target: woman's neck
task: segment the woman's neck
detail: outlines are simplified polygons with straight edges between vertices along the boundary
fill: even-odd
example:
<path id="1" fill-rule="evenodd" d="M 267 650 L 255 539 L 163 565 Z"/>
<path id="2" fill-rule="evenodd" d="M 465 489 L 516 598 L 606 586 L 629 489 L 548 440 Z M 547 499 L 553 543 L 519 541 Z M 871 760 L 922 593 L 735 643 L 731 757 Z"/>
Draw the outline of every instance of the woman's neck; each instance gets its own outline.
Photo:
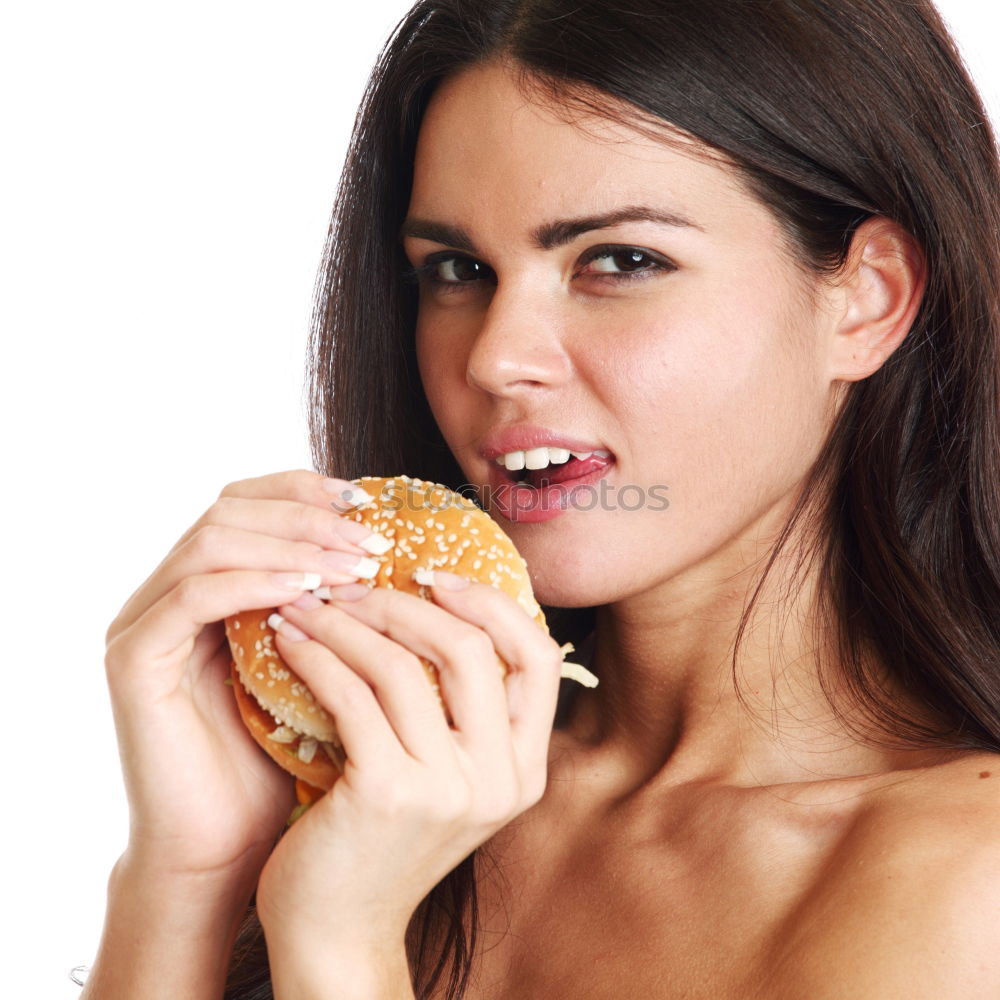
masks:
<path id="1" fill-rule="evenodd" d="M 735 676 L 732 653 L 742 612 L 749 595 L 744 588 L 730 584 L 687 594 L 672 580 L 669 593 L 645 594 L 598 610 L 592 664 L 601 681 L 597 689 L 579 692 L 568 711 L 563 729 L 622 792 L 656 783 L 710 781 L 754 787 L 880 773 L 906 765 L 913 755 L 865 745 L 831 706 L 820 682 L 821 671 L 843 714 L 860 724 L 863 718 L 844 696 L 841 668 L 834 655 L 833 631 L 820 626 L 814 579 L 807 579 L 790 603 L 777 601 L 769 586 L 761 593 L 741 640 Z M 784 579 L 775 566 L 774 581 Z"/>

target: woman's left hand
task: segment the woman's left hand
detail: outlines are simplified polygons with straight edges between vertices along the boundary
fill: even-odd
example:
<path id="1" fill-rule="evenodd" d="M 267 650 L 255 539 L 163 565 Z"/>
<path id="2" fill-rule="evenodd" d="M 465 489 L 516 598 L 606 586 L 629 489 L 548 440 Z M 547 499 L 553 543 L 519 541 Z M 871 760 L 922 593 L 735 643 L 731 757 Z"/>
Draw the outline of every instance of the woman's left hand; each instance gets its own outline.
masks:
<path id="1" fill-rule="evenodd" d="M 484 583 L 451 590 L 439 583 L 432 588 L 433 601 L 379 587 L 352 601 L 333 599 L 326 605 L 310 594 L 279 610 L 287 624 L 278 629 L 278 650 L 334 718 L 348 758 L 345 771 L 332 788 L 288 831 L 265 866 L 258 889 L 257 906 L 272 950 L 286 946 L 303 954 L 312 942 L 366 948 L 378 940 L 401 940 L 413 911 L 429 890 L 470 852 L 543 796 L 562 656 L 558 645 L 511 597 Z M 441 692 L 453 720 L 450 726 L 418 656 L 438 666 Z M 509 665 L 507 679 L 502 679 L 497 654 Z M 459 579 L 439 572 L 435 581 Z"/>

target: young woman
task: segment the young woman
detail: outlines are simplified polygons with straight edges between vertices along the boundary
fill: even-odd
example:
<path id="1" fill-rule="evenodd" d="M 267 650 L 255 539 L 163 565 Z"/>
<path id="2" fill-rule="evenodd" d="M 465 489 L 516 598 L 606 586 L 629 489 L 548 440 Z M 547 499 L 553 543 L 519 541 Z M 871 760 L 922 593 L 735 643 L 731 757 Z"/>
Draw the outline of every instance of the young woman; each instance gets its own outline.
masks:
<path id="1" fill-rule="evenodd" d="M 230 485 L 128 603 L 109 631 L 108 668 L 133 816 L 129 847 L 111 877 L 107 927 L 86 997 L 393 997 L 897 998 L 947 1000 L 1000 992 L 1000 301 L 1000 172 L 989 122 L 936 11 L 921 0 L 624 0 L 422 0 L 397 30 L 371 80 L 339 195 L 317 316 L 312 367 L 317 468 Z M 363 537 L 343 513 L 344 478 L 404 472 L 453 485 L 474 484 L 526 558 L 553 637 L 492 588 L 442 577 L 430 603 L 383 591 L 322 602 L 304 590 L 306 572 L 333 586 L 350 581 Z M 274 845 L 290 806 L 287 782 L 243 735 L 223 680 L 229 663 L 217 621 L 234 610 L 274 605 L 285 619 L 279 649 L 338 719 L 350 762 L 342 780 Z M 522 453 L 547 447 L 589 454 L 583 490 L 561 505 L 553 487 L 513 487 Z M 556 695 L 560 641 L 586 647 L 601 686 Z M 434 704 L 414 654 L 440 662 L 452 729 Z M 489 667 L 496 649 L 514 668 L 504 685 Z"/>

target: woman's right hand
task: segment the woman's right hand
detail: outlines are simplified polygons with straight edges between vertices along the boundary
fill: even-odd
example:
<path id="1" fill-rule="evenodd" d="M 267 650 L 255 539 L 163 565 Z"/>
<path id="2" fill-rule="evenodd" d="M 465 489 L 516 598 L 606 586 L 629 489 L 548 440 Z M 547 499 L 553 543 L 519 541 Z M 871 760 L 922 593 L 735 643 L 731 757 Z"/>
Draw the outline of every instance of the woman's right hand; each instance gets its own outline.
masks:
<path id="1" fill-rule="evenodd" d="M 255 879 L 292 808 L 292 781 L 257 748 L 240 720 L 228 681 L 231 659 L 221 620 L 234 612 L 275 607 L 297 599 L 308 586 L 353 582 L 352 565 L 367 554 L 357 546 L 371 531 L 336 512 L 351 507 L 341 499 L 352 484 L 305 471 L 294 471 L 233 483 L 177 543 L 155 571 L 130 598 L 107 632 L 106 667 L 130 808 L 129 859 L 141 869 L 166 873 Z"/>

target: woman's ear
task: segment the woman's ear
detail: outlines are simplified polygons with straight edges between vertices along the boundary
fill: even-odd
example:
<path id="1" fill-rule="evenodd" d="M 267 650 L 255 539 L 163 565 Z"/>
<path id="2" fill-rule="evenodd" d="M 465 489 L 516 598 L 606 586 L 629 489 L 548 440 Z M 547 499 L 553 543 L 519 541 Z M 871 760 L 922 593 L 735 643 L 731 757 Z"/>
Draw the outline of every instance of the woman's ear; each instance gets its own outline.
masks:
<path id="1" fill-rule="evenodd" d="M 855 231 L 847 258 L 833 285 L 833 293 L 837 303 L 829 357 L 829 375 L 831 379 L 849 382 L 861 380 L 876 372 L 906 337 L 917 315 L 926 282 L 926 268 L 923 253 L 915 238 L 897 224 L 881 215 L 865 220 Z"/>

